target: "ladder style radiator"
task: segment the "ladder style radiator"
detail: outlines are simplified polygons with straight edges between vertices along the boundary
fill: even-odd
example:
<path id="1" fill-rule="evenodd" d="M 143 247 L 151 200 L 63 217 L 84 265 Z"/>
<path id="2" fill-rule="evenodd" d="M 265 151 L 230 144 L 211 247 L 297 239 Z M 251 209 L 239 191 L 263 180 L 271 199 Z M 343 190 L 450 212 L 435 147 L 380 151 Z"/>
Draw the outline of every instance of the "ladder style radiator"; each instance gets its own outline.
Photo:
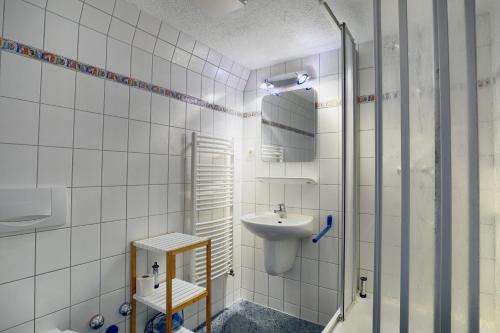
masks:
<path id="1" fill-rule="evenodd" d="M 234 179 L 234 140 L 204 135 L 192 132 L 191 190 L 192 220 L 191 230 L 193 235 L 212 239 L 212 269 L 211 278 L 213 279 L 228 273 L 233 275 L 232 263 L 233 257 L 233 201 Z M 191 278 L 193 283 L 200 284 L 206 284 L 205 258 L 206 254 L 203 249 L 196 249 L 193 254 L 191 262 Z"/>

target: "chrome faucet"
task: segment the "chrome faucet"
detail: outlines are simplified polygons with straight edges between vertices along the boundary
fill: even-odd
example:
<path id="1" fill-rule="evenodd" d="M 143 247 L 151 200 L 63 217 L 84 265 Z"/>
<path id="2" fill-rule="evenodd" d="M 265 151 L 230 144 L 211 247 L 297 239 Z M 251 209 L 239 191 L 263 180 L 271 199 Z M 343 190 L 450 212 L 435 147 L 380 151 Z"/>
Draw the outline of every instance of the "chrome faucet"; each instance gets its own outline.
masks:
<path id="1" fill-rule="evenodd" d="M 277 213 L 280 217 L 281 218 L 287 218 L 287 214 L 286 207 L 284 203 L 280 203 L 282 204 L 278 204 L 278 210 L 274 210 L 274 213 Z"/>

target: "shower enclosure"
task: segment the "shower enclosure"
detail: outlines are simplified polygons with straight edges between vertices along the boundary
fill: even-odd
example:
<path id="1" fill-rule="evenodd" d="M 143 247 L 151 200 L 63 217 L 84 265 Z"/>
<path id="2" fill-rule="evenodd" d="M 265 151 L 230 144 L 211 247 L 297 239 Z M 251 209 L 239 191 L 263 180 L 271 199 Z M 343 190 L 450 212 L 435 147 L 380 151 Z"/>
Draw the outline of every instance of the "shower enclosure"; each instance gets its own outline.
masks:
<path id="1" fill-rule="evenodd" d="M 500 257 L 499 229 L 496 225 L 496 208 L 500 192 L 498 187 L 500 140 L 500 90 L 497 85 L 500 66 L 500 5 L 498 1 L 450 0 L 374 0 L 375 36 L 376 124 L 375 257 L 373 309 L 373 332 L 470 332 L 500 332 Z"/>

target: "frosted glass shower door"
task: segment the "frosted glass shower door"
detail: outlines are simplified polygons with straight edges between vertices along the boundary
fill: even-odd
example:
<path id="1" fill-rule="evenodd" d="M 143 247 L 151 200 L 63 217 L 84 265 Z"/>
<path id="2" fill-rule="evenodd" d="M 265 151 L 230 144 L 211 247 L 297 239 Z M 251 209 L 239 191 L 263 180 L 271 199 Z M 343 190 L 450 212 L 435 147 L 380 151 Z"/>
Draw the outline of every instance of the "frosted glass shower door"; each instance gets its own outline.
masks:
<path id="1" fill-rule="evenodd" d="M 478 145 L 484 129 L 488 138 L 487 126 L 478 126 L 478 106 L 476 61 L 475 0 L 375 0 L 376 32 L 376 155 L 376 221 L 374 323 L 373 332 L 431 332 L 480 333 L 479 314 L 480 290 L 482 308 L 491 308 L 491 297 L 482 296 L 489 286 L 492 293 L 491 271 L 482 258 L 480 271 L 479 170 L 479 151 L 487 148 L 489 144 Z M 481 332 L 495 332 L 484 329 L 481 324 Z M 480 160 L 488 166 L 486 157 Z M 484 318 L 492 313 L 484 311 Z M 493 177 L 488 183 L 496 183 Z"/>

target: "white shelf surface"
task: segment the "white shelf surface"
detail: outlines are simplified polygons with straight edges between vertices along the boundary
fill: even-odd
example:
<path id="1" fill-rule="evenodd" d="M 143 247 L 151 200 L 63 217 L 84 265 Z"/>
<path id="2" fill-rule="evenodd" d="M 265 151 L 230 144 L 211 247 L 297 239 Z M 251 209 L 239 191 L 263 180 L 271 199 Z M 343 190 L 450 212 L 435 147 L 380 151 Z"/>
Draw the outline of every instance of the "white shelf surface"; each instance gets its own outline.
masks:
<path id="1" fill-rule="evenodd" d="M 261 182 L 271 183 L 288 184 L 318 184 L 318 179 L 315 177 L 276 177 L 267 176 L 263 177 L 256 177 L 257 180 Z"/>
<path id="2" fill-rule="evenodd" d="M 134 241 L 134 245 L 138 248 L 144 249 L 150 251 L 162 253 L 178 249 L 198 243 L 208 239 L 206 238 L 190 235 L 179 233 L 169 233 L 163 235 L 147 239 L 136 241 Z"/>
<path id="3" fill-rule="evenodd" d="M 179 279 L 173 279 L 172 282 L 173 282 L 172 291 L 173 301 L 172 305 L 174 309 L 179 305 L 195 297 L 199 296 L 204 293 L 207 289 Z M 146 305 L 162 313 L 166 313 L 166 281 L 160 284 L 159 289 L 156 289 L 153 295 L 145 297 L 135 295 L 133 296 L 137 301 Z"/>
<path id="4" fill-rule="evenodd" d="M 193 333 L 192 331 L 182 326 L 173 331 L 173 333 Z"/>

